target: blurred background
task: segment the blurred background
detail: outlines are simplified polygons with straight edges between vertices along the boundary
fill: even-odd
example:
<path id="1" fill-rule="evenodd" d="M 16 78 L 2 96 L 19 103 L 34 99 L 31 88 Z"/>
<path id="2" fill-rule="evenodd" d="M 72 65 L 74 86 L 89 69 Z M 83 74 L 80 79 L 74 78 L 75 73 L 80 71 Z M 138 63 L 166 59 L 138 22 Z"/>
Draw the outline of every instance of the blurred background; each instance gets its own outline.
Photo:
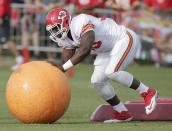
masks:
<path id="1" fill-rule="evenodd" d="M 152 64 L 156 67 L 165 66 L 172 66 L 172 0 L 0 0 L 0 62 L 0 66 L 9 63 L 14 64 L 10 69 L 15 70 L 16 66 L 24 62 L 28 62 L 31 59 L 46 59 L 56 61 L 60 58 L 61 50 L 56 44 L 49 40 L 45 28 L 45 18 L 48 11 L 54 8 L 61 7 L 65 8 L 74 16 L 81 13 L 91 14 L 97 17 L 109 17 L 114 19 L 118 24 L 122 24 L 135 31 L 139 36 L 142 44 L 142 48 L 138 53 L 136 57 L 136 63 L 143 64 Z M 88 63 L 92 63 L 94 59 L 94 54 L 91 54 L 84 62 Z M 10 61 L 5 58 L 11 57 L 16 59 Z"/>
<path id="2" fill-rule="evenodd" d="M 172 97 L 171 85 L 172 71 L 171 69 L 172 65 L 172 0 L 0 0 L 0 99 L 0 131 L 23 131 L 34 130 L 41 131 L 45 130 L 58 131 L 56 130 L 64 131 L 68 130 L 72 131 L 81 130 L 85 131 L 92 130 L 96 131 L 109 130 L 114 130 L 119 131 L 123 130 L 130 131 L 137 129 L 141 131 L 150 130 L 154 130 L 159 131 L 172 129 L 171 121 L 165 122 L 160 121 L 150 122 L 134 122 L 122 124 L 116 124 L 106 125 L 90 123 L 89 119 L 90 115 L 100 103 L 104 103 L 104 101 L 100 98 L 95 90 L 91 88 L 90 77 L 93 71 L 93 65 L 87 65 L 92 63 L 95 57 L 94 53 L 88 56 L 84 61 L 85 64 L 80 64 L 75 67 L 75 75 L 72 71 L 68 74 L 75 76 L 69 79 L 72 88 L 72 100 L 68 111 L 62 119 L 52 126 L 48 125 L 20 125 L 18 121 L 11 115 L 8 109 L 5 98 L 5 92 L 7 80 L 8 80 L 11 73 L 10 66 L 13 71 L 21 64 L 32 60 L 49 60 L 56 61 L 60 60 L 61 50 L 56 44 L 49 40 L 45 28 L 45 18 L 48 11 L 57 7 L 63 7 L 70 11 L 73 17 L 74 16 L 80 13 L 85 13 L 100 17 L 112 17 L 118 24 L 122 24 L 134 30 L 139 35 L 142 46 L 141 50 L 137 53 L 136 60 L 132 63 L 135 64 L 131 66 L 126 70 L 132 73 L 137 78 L 138 78 L 151 87 L 156 88 L 159 93 L 159 97 L 163 98 Z M 132 90 L 121 87 L 119 84 L 112 82 L 113 87 L 123 102 L 130 100 L 136 100 L 140 99 L 139 95 Z M 164 68 L 164 66 L 171 67 L 169 68 Z"/>

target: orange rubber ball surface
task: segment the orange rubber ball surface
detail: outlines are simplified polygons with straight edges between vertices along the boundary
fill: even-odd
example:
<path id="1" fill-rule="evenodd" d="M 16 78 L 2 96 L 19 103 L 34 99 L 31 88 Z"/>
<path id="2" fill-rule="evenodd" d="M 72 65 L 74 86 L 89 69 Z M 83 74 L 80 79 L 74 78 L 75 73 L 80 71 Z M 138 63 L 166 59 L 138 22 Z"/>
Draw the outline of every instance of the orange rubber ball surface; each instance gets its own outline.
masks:
<path id="1" fill-rule="evenodd" d="M 19 69 L 12 73 L 7 83 L 6 93 L 6 97 L 7 103 L 11 112 L 21 121 L 25 123 L 51 123 L 56 121 L 57 120 L 64 114 L 68 107 L 70 102 L 71 94 L 71 93 L 68 81 L 65 75 L 59 69 L 44 61 L 34 61 L 22 65 Z"/>

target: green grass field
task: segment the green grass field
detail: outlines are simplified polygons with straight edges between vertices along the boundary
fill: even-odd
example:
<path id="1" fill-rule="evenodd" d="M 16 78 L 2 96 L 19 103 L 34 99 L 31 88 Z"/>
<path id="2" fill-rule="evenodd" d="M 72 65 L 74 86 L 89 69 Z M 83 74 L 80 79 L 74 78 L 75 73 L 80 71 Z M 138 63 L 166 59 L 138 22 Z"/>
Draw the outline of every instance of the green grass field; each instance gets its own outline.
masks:
<path id="1" fill-rule="evenodd" d="M 90 115 L 98 105 L 105 102 L 97 95 L 97 93 L 90 83 L 90 79 L 93 69 L 93 65 L 85 65 L 81 64 L 75 68 L 75 76 L 69 79 L 72 89 L 72 98 L 69 109 L 62 118 L 58 121 L 53 124 L 23 124 L 14 118 L 10 113 L 6 104 L 5 99 L 5 91 L 6 83 L 8 79 L 11 72 L 9 71 L 10 66 L 4 66 L 0 67 L 0 131 L 68 131 L 66 130 L 73 131 L 124 131 L 145 131 L 149 130 L 160 131 L 172 131 L 172 122 L 168 121 L 162 122 L 164 121 L 148 122 L 135 121 L 124 123 L 115 123 L 111 124 L 95 123 L 90 122 L 89 119 Z M 172 97 L 172 69 L 168 68 L 160 68 L 158 69 L 152 66 L 141 66 L 133 65 L 135 66 L 130 66 L 127 70 L 133 74 L 139 79 L 148 85 L 156 88 L 159 92 L 160 97 Z M 121 87 L 121 86 L 112 82 L 115 89 L 122 101 L 141 99 L 137 92 L 134 91 L 125 87 Z"/>

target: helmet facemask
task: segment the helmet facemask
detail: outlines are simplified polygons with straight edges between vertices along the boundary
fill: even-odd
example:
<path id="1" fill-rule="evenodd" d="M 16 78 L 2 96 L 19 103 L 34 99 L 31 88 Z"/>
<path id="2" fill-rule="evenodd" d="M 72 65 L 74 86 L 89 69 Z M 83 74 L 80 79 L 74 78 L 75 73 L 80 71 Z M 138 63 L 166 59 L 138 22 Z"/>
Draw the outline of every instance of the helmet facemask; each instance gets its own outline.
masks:
<path id="1" fill-rule="evenodd" d="M 59 24 L 57 24 L 53 26 L 47 26 L 46 29 L 50 34 L 49 37 L 54 40 L 57 41 L 57 39 L 62 39 L 62 40 L 66 38 L 67 36 L 67 32 L 68 34 L 69 29 L 66 28 Z"/>

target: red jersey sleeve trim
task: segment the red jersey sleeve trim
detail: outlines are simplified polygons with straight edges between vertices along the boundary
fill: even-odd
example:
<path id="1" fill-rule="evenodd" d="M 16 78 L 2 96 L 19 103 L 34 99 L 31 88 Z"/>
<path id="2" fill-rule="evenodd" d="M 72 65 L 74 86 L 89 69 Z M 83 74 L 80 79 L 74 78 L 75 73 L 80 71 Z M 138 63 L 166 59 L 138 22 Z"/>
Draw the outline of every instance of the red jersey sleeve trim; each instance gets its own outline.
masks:
<path id="1" fill-rule="evenodd" d="M 89 23 L 89 24 L 84 25 L 81 32 L 80 36 L 81 36 L 86 32 L 90 30 L 94 30 L 95 28 L 95 26 L 94 25 Z"/>

